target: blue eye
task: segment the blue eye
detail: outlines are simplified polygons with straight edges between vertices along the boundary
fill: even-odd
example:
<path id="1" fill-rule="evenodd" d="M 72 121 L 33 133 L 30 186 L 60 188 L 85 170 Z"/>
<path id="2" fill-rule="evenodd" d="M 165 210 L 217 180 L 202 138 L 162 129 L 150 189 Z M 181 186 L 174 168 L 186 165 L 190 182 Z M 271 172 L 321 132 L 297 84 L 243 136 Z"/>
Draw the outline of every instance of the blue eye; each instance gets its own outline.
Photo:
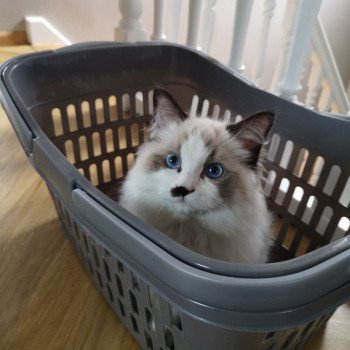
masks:
<path id="1" fill-rule="evenodd" d="M 222 176 L 224 170 L 223 169 L 222 165 L 218 163 L 213 163 L 208 166 L 206 170 L 206 175 L 211 178 L 216 179 Z"/>
<path id="2" fill-rule="evenodd" d="M 176 169 L 180 167 L 181 165 L 181 159 L 179 156 L 172 152 L 171 152 L 169 153 L 168 153 L 165 159 L 166 166 L 171 169 Z"/>

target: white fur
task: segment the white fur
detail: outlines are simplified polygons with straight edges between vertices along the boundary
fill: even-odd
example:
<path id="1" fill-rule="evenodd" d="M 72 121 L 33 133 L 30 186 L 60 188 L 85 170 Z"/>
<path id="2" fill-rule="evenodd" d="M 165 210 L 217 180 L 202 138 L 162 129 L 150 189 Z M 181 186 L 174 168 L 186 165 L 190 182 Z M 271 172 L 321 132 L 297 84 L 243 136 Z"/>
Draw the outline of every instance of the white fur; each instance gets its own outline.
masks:
<path id="1" fill-rule="evenodd" d="M 260 180 L 257 174 L 242 163 L 245 153 L 239 142 L 226 131 L 226 125 L 222 122 L 206 118 L 189 117 L 182 123 L 171 123 L 155 138 L 140 147 L 134 167 L 129 171 L 122 187 L 120 203 L 123 207 L 186 247 L 206 256 L 227 261 L 254 263 L 266 262 L 271 241 L 270 236 L 270 218 L 260 186 Z M 201 175 L 206 160 L 210 154 L 206 144 L 208 137 L 216 141 L 220 138 L 220 147 L 227 148 L 232 156 L 229 162 L 239 177 L 238 188 L 230 203 L 225 202 L 219 193 L 218 187 L 213 179 Z M 169 151 L 177 151 L 170 148 L 177 143 L 181 145 L 179 151 L 182 161 L 181 172 L 163 167 L 155 171 L 149 169 L 149 163 L 154 154 L 164 153 L 164 158 Z M 170 190 L 177 186 L 183 186 L 196 190 L 185 197 L 172 197 Z"/>

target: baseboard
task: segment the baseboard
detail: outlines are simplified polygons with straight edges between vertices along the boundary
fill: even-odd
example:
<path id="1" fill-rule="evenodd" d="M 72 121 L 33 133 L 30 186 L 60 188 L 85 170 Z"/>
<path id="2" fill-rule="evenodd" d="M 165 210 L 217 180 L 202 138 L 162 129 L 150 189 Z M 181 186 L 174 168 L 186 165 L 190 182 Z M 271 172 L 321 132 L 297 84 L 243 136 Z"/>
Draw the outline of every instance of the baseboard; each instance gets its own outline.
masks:
<path id="1" fill-rule="evenodd" d="M 44 18 L 39 16 L 26 16 L 25 19 L 26 29 L 29 43 L 32 45 L 55 44 L 66 46 L 67 45 L 71 45 L 71 42 L 52 25 Z"/>
<path id="2" fill-rule="evenodd" d="M 27 35 L 25 31 L 15 31 L 13 32 L 0 32 L 0 46 L 9 46 L 24 45 L 28 45 L 28 40 Z"/>

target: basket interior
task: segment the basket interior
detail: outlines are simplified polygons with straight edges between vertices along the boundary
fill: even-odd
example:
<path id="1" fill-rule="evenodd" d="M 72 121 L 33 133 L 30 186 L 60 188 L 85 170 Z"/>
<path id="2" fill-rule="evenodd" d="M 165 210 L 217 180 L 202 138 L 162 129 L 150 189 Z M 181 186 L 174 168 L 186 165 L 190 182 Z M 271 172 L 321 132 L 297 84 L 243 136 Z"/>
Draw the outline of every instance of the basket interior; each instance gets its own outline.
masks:
<path id="1" fill-rule="evenodd" d="M 114 44 L 104 44 L 95 48 L 58 52 L 51 52 L 30 57 L 15 65 L 5 77 L 26 118 L 35 120 L 34 129 L 38 127 L 82 174 L 97 188 L 115 201 L 118 197 L 119 185 L 134 162 L 137 147 L 147 140 L 147 126 L 153 111 L 152 96 L 155 83 L 161 83 L 173 96 L 183 109 L 199 116 L 210 116 L 214 118 L 229 118 L 234 122 L 255 112 L 272 109 L 279 115 L 270 133 L 271 141 L 266 147 L 268 155 L 264 163 L 266 179 L 264 190 L 269 207 L 276 215 L 274 231 L 276 244 L 274 252 L 279 253 L 270 260 L 277 261 L 298 257 L 341 238 L 349 233 L 350 221 L 350 165 L 346 158 L 350 143 L 350 122 L 319 115 L 260 90 L 246 83 L 219 64 L 198 53 L 176 45 L 140 44 L 120 47 Z"/>
<path id="2" fill-rule="evenodd" d="M 266 180 L 264 190 L 270 209 L 276 214 L 274 228 L 275 244 L 270 261 L 281 261 L 302 255 L 343 237 L 349 233 L 349 212 L 347 208 L 350 198 L 350 181 L 338 165 L 326 162 L 322 155 L 316 154 L 297 143 L 283 138 L 275 129 L 271 135 L 271 141 L 267 147 L 268 155 L 264 165 L 266 169 Z M 153 91 L 152 87 L 139 90 L 80 97 L 43 106 L 32 111 L 39 121 L 45 133 L 74 166 L 95 186 L 112 199 L 117 200 L 119 185 L 134 162 L 137 147 L 147 140 L 147 125 L 153 112 L 152 97 Z M 167 89 L 177 94 L 184 109 L 201 116 L 210 116 L 214 118 L 228 118 L 235 122 L 239 121 L 242 117 L 216 100 L 212 101 L 206 96 L 201 96 L 201 92 L 182 85 L 180 95 L 178 86 L 167 84 Z M 181 100 L 182 95 L 187 96 L 185 101 Z"/>

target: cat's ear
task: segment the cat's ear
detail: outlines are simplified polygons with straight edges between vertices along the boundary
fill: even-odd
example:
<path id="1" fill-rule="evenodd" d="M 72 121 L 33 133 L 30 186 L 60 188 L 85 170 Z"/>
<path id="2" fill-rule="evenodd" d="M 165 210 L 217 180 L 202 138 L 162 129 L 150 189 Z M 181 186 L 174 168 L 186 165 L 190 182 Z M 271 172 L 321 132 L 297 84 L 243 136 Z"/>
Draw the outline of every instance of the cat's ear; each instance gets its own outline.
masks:
<path id="1" fill-rule="evenodd" d="M 231 124 L 227 126 L 227 129 L 231 135 L 236 137 L 239 141 L 240 140 L 243 146 L 249 153 L 249 157 L 247 160 L 248 165 L 255 169 L 257 164 L 261 148 L 266 138 L 266 137 L 272 126 L 274 121 L 274 112 L 264 111 L 255 114 L 236 124 Z"/>
<path id="2" fill-rule="evenodd" d="M 174 99 L 169 93 L 164 90 L 160 88 L 155 88 L 153 95 L 153 101 L 154 109 L 153 118 L 151 126 L 151 138 L 153 138 L 168 125 L 173 122 L 179 123 L 187 118 L 187 116 L 182 110 Z"/>

